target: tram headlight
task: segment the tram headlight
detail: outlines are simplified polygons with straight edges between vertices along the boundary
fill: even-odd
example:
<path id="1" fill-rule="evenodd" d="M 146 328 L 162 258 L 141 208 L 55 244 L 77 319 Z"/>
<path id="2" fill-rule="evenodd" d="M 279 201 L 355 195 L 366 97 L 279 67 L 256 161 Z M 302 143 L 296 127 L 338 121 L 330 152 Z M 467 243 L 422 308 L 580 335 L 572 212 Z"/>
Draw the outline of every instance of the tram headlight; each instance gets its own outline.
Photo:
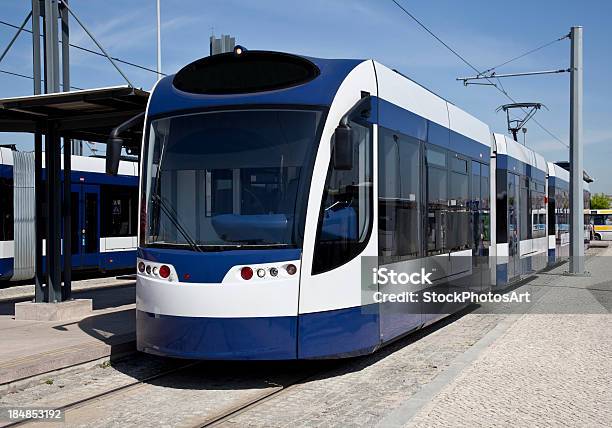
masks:
<path id="1" fill-rule="evenodd" d="M 261 268 L 260 268 L 258 269 L 257 270 L 257 275 L 259 278 L 263 278 L 264 277 L 266 272 L 265 269 Z"/>
<path id="2" fill-rule="evenodd" d="M 141 260 L 138 264 L 138 269 L 140 273 L 144 273 L 145 269 L 145 263 L 142 261 Z"/>
<path id="3" fill-rule="evenodd" d="M 274 267 L 273 267 L 269 269 L 269 272 L 272 277 L 276 277 L 278 274 L 278 269 Z"/>

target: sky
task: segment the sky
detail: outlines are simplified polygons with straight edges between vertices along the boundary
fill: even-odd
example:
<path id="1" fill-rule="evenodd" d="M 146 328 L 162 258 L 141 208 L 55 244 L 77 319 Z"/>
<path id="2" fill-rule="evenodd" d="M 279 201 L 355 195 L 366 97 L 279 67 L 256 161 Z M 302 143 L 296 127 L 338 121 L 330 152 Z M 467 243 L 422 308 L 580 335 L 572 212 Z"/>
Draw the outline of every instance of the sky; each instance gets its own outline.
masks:
<path id="1" fill-rule="evenodd" d="M 307 2 L 290 0 L 161 0 L 162 40 L 162 71 L 170 75 L 193 60 L 208 55 L 210 34 L 231 34 L 248 49 L 276 50 L 327 58 L 371 58 L 398 70 L 485 122 L 496 132 L 506 133 L 506 116 L 495 108 L 510 101 L 491 86 L 465 86 L 455 78 L 473 75 L 473 71 L 415 23 L 390 0 L 311 0 Z M 612 107 L 612 84 L 609 77 L 612 69 L 612 2 L 608 0 L 514 0 L 510 2 L 439 0 L 420 1 L 398 0 L 402 5 L 479 70 L 486 69 L 567 34 L 572 25 L 583 25 L 584 32 L 584 167 L 595 179 L 591 190 L 612 194 Z M 70 0 L 71 7 L 111 55 L 152 69 L 156 69 L 156 0 Z M 569 73 L 502 79 L 503 88 L 518 102 L 542 102 L 547 108 L 537 112 L 536 119 L 556 137 L 569 145 Z M 71 48 L 71 84 L 82 89 L 123 84 L 124 80 L 106 59 Z M 508 73 L 569 68 L 570 41 L 566 39 L 498 69 L 497 73 Z M 527 126 L 527 145 L 552 161 L 568 159 L 568 149 L 531 121 Z M 0 64 L 0 69 L 32 76 L 31 37 L 27 34 L 20 37 Z M 0 98 L 32 94 L 32 80 L 0 73 Z M 19 25 L 30 10 L 31 0 L 1 0 L 0 20 Z M 149 90 L 156 80 L 156 74 L 125 65 L 119 65 L 134 85 Z M 0 132 L 0 143 L 17 143 L 21 150 L 32 150 L 32 136 Z M 71 42 L 97 51 L 97 47 L 71 18 Z M 4 49 L 16 30 L 0 24 L 0 49 Z M 105 151 L 99 143 L 93 147 Z"/>

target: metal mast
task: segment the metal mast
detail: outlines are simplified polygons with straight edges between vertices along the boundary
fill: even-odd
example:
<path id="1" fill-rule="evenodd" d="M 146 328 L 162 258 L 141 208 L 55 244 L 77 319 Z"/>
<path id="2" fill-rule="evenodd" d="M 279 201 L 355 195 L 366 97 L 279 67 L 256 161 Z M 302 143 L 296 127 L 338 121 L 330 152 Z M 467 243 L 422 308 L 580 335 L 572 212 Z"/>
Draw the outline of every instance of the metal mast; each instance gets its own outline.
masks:
<path id="1" fill-rule="evenodd" d="M 569 274 L 584 274 L 584 224 L 583 175 L 583 158 L 582 135 L 583 128 L 582 117 L 583 82 L 583 29 L 580 25 L 571 28 L 571 68 L 570 103 L 570 210 L 571 214 L 570 221 L 570 255 Z"/>

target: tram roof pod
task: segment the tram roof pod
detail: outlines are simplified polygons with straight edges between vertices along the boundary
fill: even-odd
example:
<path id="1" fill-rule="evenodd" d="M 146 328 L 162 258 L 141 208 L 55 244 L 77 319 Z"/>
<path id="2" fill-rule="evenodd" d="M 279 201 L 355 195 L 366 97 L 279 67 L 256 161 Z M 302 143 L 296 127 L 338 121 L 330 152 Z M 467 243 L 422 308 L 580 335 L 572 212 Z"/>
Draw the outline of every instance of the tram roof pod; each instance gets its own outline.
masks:
<path id="1" fill-rule="evenodd" d="M 188 93 L 204 95 L 224 95 L 254 93 L 283 89 L 307 83 L 320 75 L 320 68 L 307 58 L 285 53 L 264 51 L 249 51 L 238 45 L 233 52 L 210 56 L 198 60 L 184 67 L 173 77 L 172 82 L 175 88 Z"/>
<path id="2" fill-rule="evenodd" d="M 147 112 L 148 116 L 162 115 L 166 113 L 246 104 L 277 105 L 284 104 L 330 106 L 337 90 L 350 72 L 365 60 L 345 59 L 329 59 L 313 58 L 280 52 L 252 50 L 239 46 L 233 52 L 215 55 L 199 59 L 184 67 L 175 74 L 165 77 L 158 82 L 153 90 Z"/>

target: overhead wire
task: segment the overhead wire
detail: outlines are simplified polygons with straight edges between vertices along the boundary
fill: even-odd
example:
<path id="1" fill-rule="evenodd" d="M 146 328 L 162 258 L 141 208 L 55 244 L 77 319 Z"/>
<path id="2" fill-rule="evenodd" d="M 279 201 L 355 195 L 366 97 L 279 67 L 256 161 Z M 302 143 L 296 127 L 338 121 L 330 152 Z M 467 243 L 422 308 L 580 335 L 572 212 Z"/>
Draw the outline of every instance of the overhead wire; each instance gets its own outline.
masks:
<path id="1" fill-rule="evenodd" d="M 0 73 L 28 79 L 30 80 L 34 80 L 34 77 L 32 76 L 14 72 L 2 69 L 0 69 Z M 83 88 L 72 86 L 70 86 L 71 89 L 78 90 L 83 90 Z M 42 83 L 45 80 L 41 80 Z"/>
<path id="2" fill-rule="evenodd" d="M 157 74 L 161 74 L 165 76 L 167 75 L 158 71 L 118 58 L 110 57 L 115 61 L 134 67 Z M 34 76 L 27 75 L 6 70 L 0 68 L 0 73 L 28 79 L 34 80 Z M 69 46 L 79 50 L 99 56 L 104 57 L 106 55 L 72 43 L 69 43 Z M 0 24 L 13 28 L 19 29 L 20 27 L 0 19 Z M 82 140 L 92 152 L 96 151 L 88 141 Z M 79 90 L 83 90 L 83 88 L 72 86 L 70 86 L 70 89 Z M 20 29 L 31 34 L 32 34 L 32 31 L 25 28 Z M 63 43 L 60 39 L 58 43 Z M 40 37 L 44 37 L 42 34 Z M 44 80 L 40 81 L 44 83 Z"/>
<path id="3" fill-rule="evenodd" d="M 150 68 L 131 62 L 114 57 L 110 57 L 115 61 L 153 73 L 158 74 L 166 75 Z M 104 54 L 95 51 L 69 42 L 69 46 L 82 51 L 106 58 Z M 0 19 L 0 24 L 13 28 L 18 29 L 19 27 L 11 23 L 1 20 Z M 25 28 L 21 31 L 27 32 L 31 34 L 33 32 Z M 60 39 L 58 43 L 63 43 Z M 40 37 L 44 37 L 42 34 Z"/>
<path id="4" fill-rule="evenodd" d="M 555 39 L 547 43 L 525 52 L 502 63 L 492 67 L 483 71 L 482 74 L 488 73 L 494 70 L 524 57 L 543 49 L 547 47 L 563 40 L 569 37 L 569 33 L 563 36 Z"/>
<path id="5" fill-rule="evenodd" d="M 479 75 L 485 73 L 481 71 L 445 42 L 424 24 L 404 7 L 396 0 L 390 0 L 399 8 L 428 33 L 457 57 L 464 63 Z M 532 118 L 533 122 L 537 124 L 541 129 L 558 142 L 569 149 L 569 145 L 563 141 L 534 118 Z M 507 91 L 491 80 L 491 78 L 484 76 L 487 81 L 505 96 L 514 103 L 518 103 Z M 544 49 L 545 45 L 539 48 Z M 523 109 L 526 114 L 528 112 Z"/>

